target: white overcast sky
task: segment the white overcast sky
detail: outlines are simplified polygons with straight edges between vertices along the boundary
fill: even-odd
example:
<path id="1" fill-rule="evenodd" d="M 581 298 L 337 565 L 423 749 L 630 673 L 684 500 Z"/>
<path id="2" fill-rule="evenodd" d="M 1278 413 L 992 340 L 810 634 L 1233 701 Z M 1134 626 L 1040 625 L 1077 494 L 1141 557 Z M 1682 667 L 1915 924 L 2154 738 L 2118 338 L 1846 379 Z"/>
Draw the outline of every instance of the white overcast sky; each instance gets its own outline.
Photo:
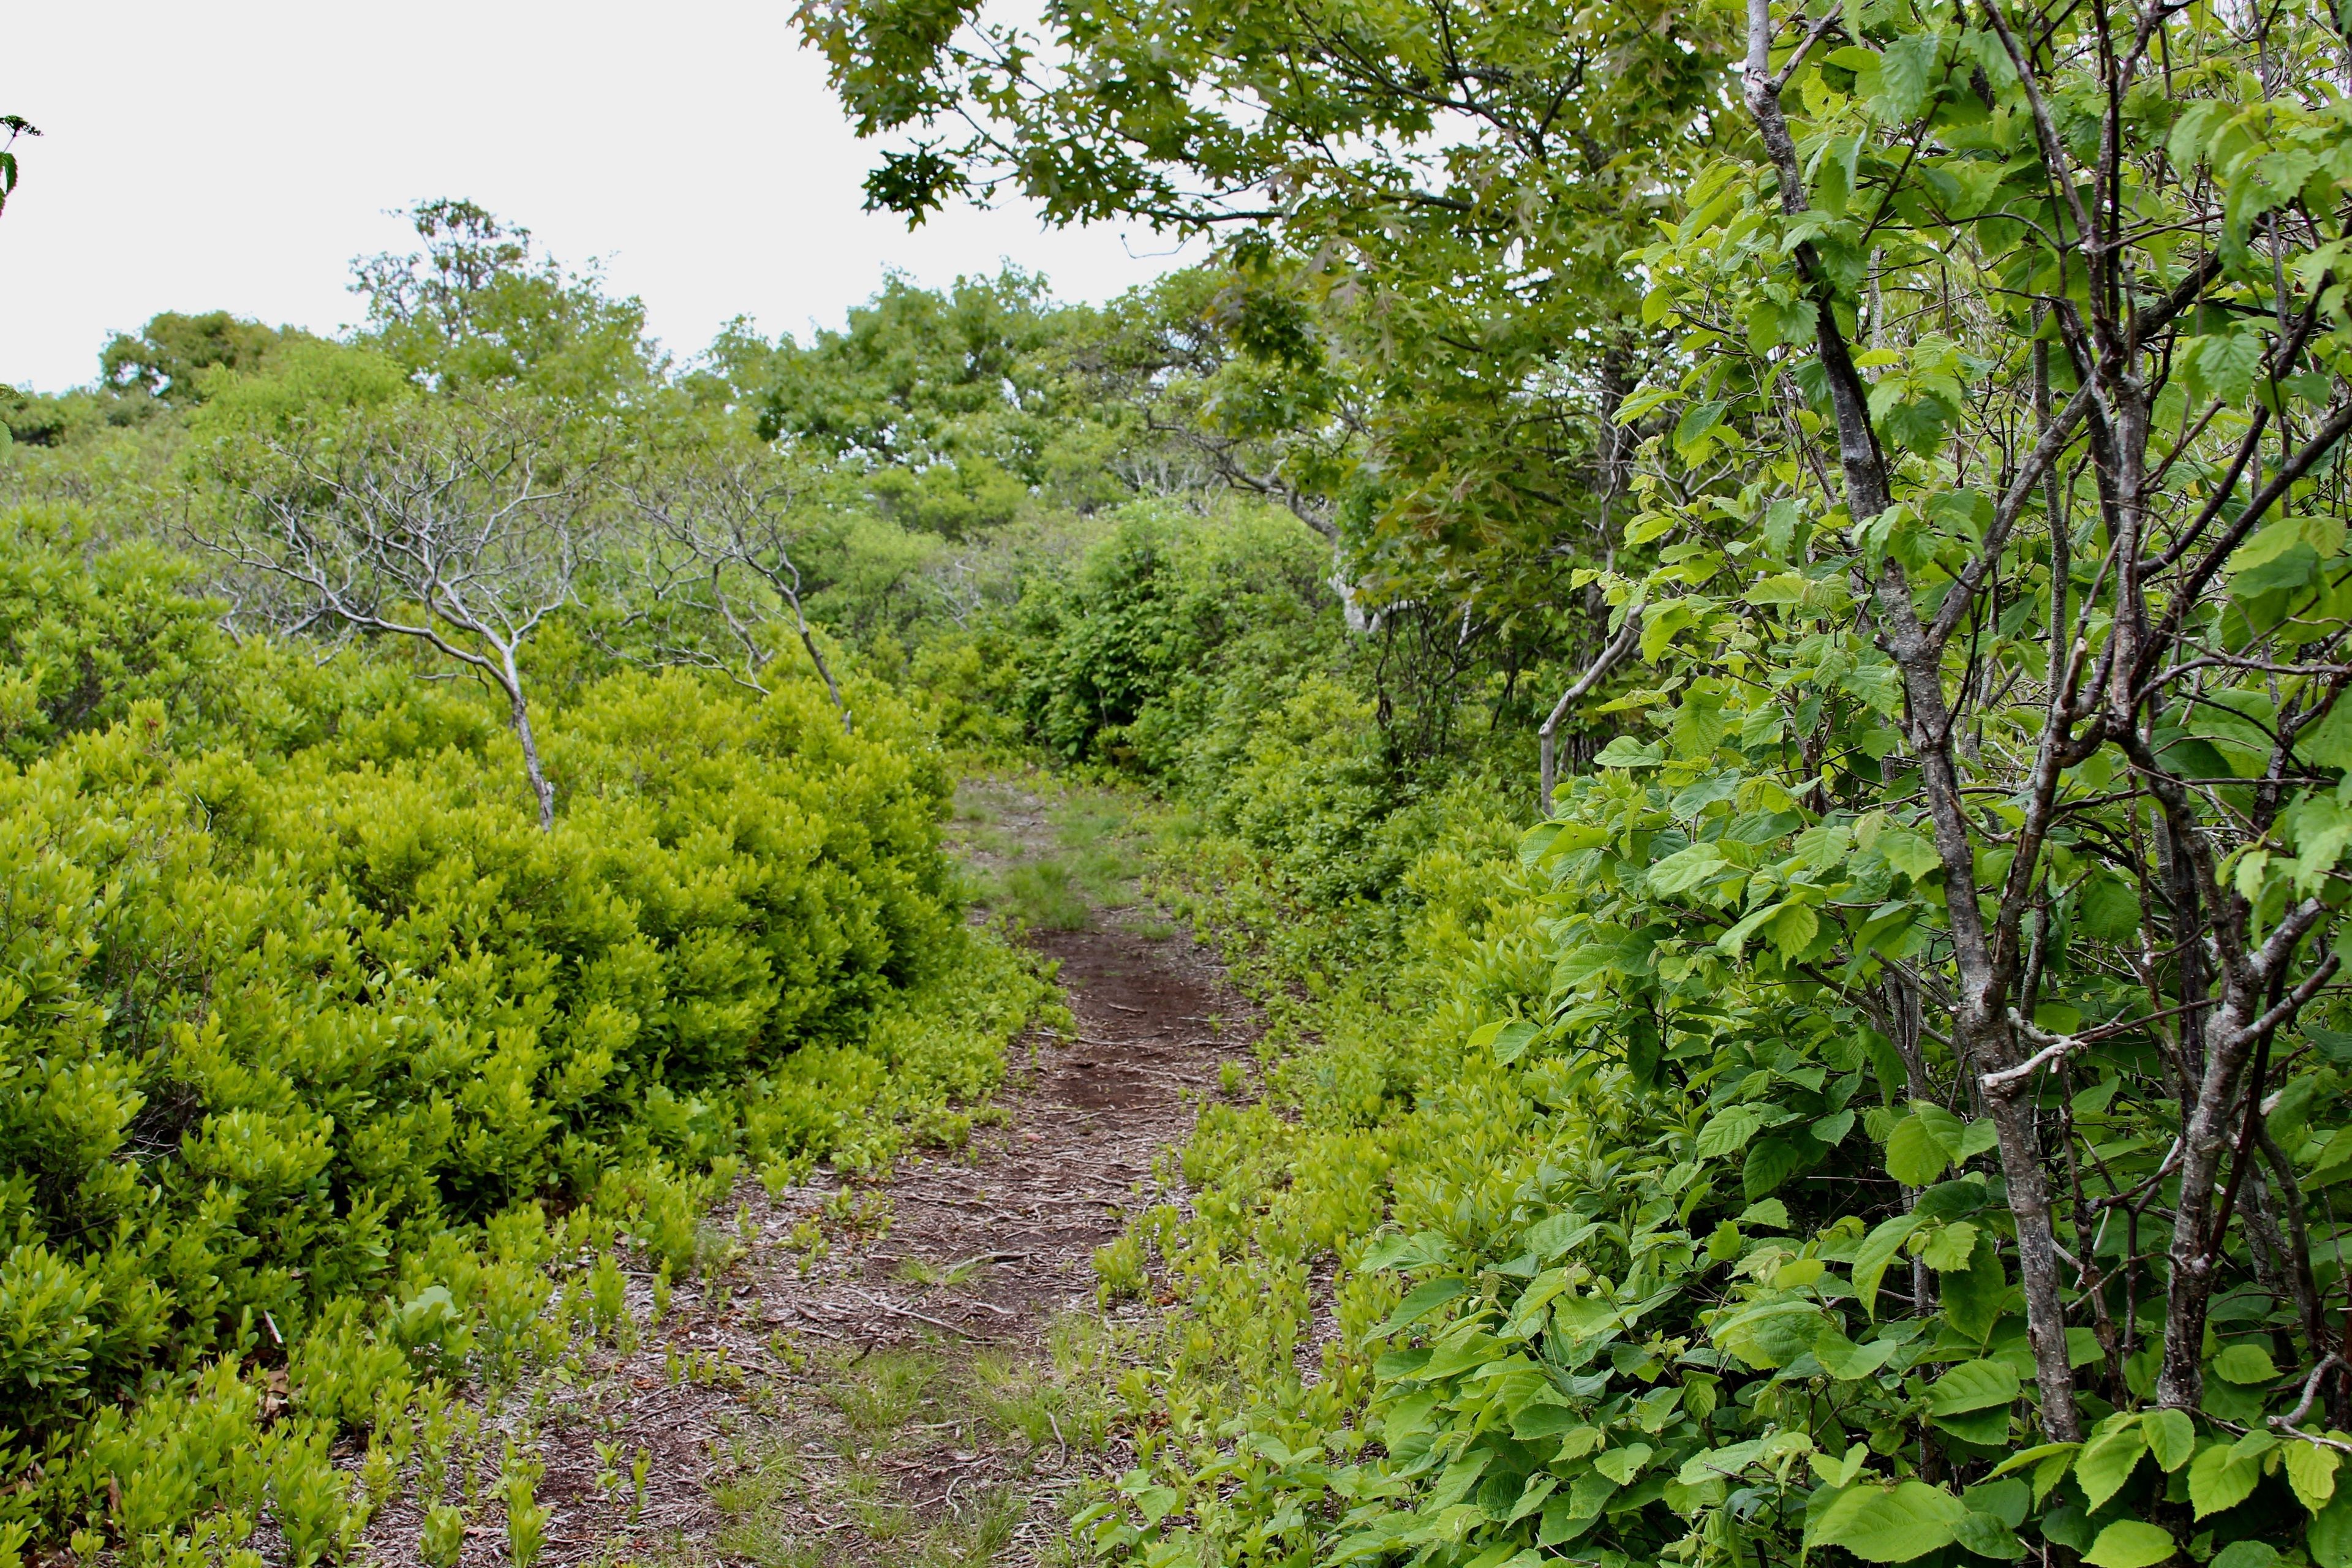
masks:
<path id="1" fill-rule="evenodd" d="M 0 221 L 0 381 L 47 391 L 92 380 L 104 337 L 165 310 L 221 310 L 328 332 L 357 318 L 348 264 L 358 254 L 410 249 L 412 236 L 386 211 L 436 195 L 467 196 L 529 227 L 563 261 L 604 260 L 616 291 L 641 295 L 667 347 L 688 355 L 740 312 L 771 333 L 835 324 L 894 267 L 934 286 L 1011 260 L 1045 272 L 1063 299 L 1104 300 L 1171 267 L 1169 242 L 1146 231 L 1048 231 L 1028 211 L 950 211 L 910 234 L 897 218 L 861 212 L 860 184 L 875 149 L 852 138 L 814 56 L 789 27 L 792 1 L 415 0 L 391 6 L 304 0 L 79 0 L 12 9 L 0 61 L 0 111 L 25 115 L 45 134 L 18 143 L 22 180 Z"/>

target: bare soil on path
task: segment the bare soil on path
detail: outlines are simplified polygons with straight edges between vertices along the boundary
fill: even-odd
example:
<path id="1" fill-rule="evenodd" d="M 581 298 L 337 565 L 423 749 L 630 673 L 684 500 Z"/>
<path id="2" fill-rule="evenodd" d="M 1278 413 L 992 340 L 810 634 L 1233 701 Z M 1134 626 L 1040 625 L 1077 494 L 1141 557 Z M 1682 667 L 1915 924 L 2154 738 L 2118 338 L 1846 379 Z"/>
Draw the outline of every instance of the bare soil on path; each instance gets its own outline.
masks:
<path id="1" fill-rule="evenodd" d="M 698 1279 L 678 1282 L 655 1321 L 650 1275 L 632 1280 L 636 1343 L 593 1352 L 581 1374 L 542 1375 L 490 1418 L 508 1432 L 525 1425 L 544 1467 L 535 1500 L 549 1510 L 539 1563 L 924 1564 L 942 1568 L 1033 1563 L 1058 1556 L 1070 1488 L 1122 1466 L 1126 1445 L 1103 1392 L 1116 1373 L 1116 1314 L 1098 1306 L 1092 1258 L 1143 1205 L 1183 1201 L 1174 1159 L 1225 1062 L 1246 1058 L 1257 1023 L 1211 957 L 1136 903 L 1118 877 L 1116 811 L 1093 800 L 1087 849 L 1067 843 L 1074 797 L 1036 780 L 977 780 L 963 786 L 954 837 L 987 902 L 1019 904 L 1020 878 L 1044 870 L 1055 889 L 1085 889 L 1087 911 L 1020 939 L 1055 965 L 1076 1036 L 1039 1029 L 1013 1046 L 1006 1079 L 962 1149 L 911 1154 L 878 1183 L 824 1173 L 774 1195 L 747 1178 L 714 1217 L 730 1258 Z M 395 1500 L 378 1515 L 366 1549 L 375 1562 L 419 1562 L 422 1509 Z M 495 1500 L 467 1535 L 465 1564 L 513 1562 Z M 1067 874 L 1087 854 L 1095 875 Z M 495 1473 L 498 1444 L 480 1444 Z"/>

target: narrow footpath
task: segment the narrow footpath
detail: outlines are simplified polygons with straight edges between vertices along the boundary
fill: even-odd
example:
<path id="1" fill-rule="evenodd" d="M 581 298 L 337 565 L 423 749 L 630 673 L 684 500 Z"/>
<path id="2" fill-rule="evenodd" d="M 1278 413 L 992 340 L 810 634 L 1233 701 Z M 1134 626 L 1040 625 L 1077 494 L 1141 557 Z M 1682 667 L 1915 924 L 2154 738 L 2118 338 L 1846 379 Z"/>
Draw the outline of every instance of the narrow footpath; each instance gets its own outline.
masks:
<path id="1" fill-rule="evenodd" d="M 1064 1495 L 1084 1478 L 1123 1468 L 1126 1447 L 1103 1394 L 1118 1374 L 1113 1342 L 1121 1313 L 1099 1305 L 1093 1258 L 1142 1205 L 1182 1201 L 1174 1159 L 1203 1100 L 1219 1094 L 1220 1065 L 1246 1058 L 1257 1025 L 1212 958 L 1134 900 L 1115 804 L 1033 781 L 981 779 L 961 790 L 954 840 L 987 901 L 1036 921 L 1023 940 L 1055 964 L 1076 1037 L 1039 1030 L 1013 1045 L 1006 1079 L 963 1149 L 907 1155 L 885 1182 L 845 1184 L 825 1172 L 774 1198 L 748 1176 L 712 1217 L 736 1245 L 732 1262 L 677 1288 L 657 1322 L 650 1318 L 651 1279 L 632 1282 L 640 1338 L 627 1352 L 598 1352 L 583 1377 L 543 1376 L 527 1393 L 532 1439 L 545 1466 L 535 1498 L 549 1511 L 538 1564 L 921 1564 L 928 1568 L 1024 1568 L 1053 1554 L 1064 1533 Z M 396 1500 L 377 1516 L 365 1552 L 376 1563 L 420 1562 L 421 1513 Z M 512 1563 L 505 1531 L 469 1530 L 462 1563 Z"/>

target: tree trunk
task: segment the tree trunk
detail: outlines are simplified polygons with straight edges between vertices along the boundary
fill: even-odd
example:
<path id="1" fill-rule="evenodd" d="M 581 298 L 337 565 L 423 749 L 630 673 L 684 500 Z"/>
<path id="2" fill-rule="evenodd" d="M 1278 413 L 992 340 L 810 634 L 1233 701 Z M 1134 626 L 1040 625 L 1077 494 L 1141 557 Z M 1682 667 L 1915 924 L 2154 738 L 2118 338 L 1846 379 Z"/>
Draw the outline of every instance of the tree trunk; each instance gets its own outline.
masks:
<path id="1" fill-rule="evenodd" d="M 2074 1442 L 2081 1439 L 2066 1335 L 2059 1265 L 2046 1171 L 2031 1107 L 2032 1077 L 1983 1097 L 1999 1137 L 2009 1207 L 2015 1221 L 2021 1279 L 2026 1302 L 2029 1343 L 2035 1363 L 2042 1428 L 2050 1442 Z"/>
<path id="2" fill-rule="evenodd" d="M 527 774 L 539 807 L 539 825 L 542 831 L 551 830 L 554 816 L 555 790 L 544 773 L 520 677 L 510 651 L 503 656 L 501 685 L 509 700 L 511 723 L 522 752 Z"/>
<path id="3" fill-rule="evenodd" d="M 840 689 L 818 647 L 796 594 L 787 595 L 795 617 L 798 635 L 816 670 L 825 685 L 841 721 L 845 734 L 853 731 L 853 719 Z"/>

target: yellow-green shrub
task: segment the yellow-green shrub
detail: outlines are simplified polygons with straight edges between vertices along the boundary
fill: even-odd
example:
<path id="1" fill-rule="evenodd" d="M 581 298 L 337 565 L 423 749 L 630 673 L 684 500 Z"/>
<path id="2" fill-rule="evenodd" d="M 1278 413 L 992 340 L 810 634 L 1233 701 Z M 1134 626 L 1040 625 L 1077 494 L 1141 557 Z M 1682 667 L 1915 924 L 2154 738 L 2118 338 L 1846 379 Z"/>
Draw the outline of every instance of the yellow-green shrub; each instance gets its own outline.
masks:
<path id="1" fill-rule="evenodd" d="M 948 781 L 887 693 L 862 693 L 854 735 L 813 685 L 759 699 L 697 676 L 621 674 L 585 683 L 541 720 L 562 809 L 551 832 L 539 829 L 508 732 L 468 690 L 425 684 L 394 666 L 234 647 L 206 627 L 205 608 L 162 591 L 153 603 L 183 624 L 142 636 L 204 674 L 159 694 L 121 653 L 124 624 L 88 598 L 56 614 L 0 590 L 0 640 L 95 650 L 99 707 L 120 699 L 118 722 L 18 727 L 22 766 L 0 763 L 0 1515 L 60 1532 L 83 1516 L 120 1538 L 167 1539 L 200 1514 L 273 1512 L 282 1531 L 331 1553 L 346 1532 L 309 1464 L 333 1428 L 404 1397 L 411 1379 L 462 1366 L 505 1376 L 540 1352 L 556 1241 L 539 1201 L 575 1205 L 562 1246 L 600 1245 L 619 1223 L 674 1266 L 691 1261 L 698 1213 L 744 1154 L 764 1163 L 883 1158 L 898 1129 L 987 1089 L 1041 983 L 961 921 L 935 826 Z M 293 1426 L 264 1417 L 260 1380 L 290 1356 Z M 7 541 L 21 558 L 51 546 L 21 531 Z M 272 1481 L 251 1473 L 266 1434 Z"/>

